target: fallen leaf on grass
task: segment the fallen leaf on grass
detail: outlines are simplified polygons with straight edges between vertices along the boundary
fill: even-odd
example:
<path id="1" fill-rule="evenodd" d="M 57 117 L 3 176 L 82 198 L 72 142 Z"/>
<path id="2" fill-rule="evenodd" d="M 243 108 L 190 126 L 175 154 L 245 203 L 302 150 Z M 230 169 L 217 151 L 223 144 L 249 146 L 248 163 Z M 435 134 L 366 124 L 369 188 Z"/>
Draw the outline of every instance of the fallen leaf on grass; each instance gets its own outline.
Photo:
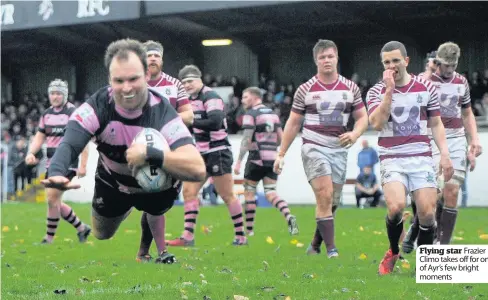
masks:
<path id="1" fill-rule="evenodd" d="M 314 279 L 316 277 L 315 274 L 303 274 L 303 277 L 309 279 Z"/>
<path id="2" fill-rule="evenodd" d="M 364 230 L 363 226 L 360 226 L 359 229 L 360 231 L 364 231 Z"/>
<path id="3" fill-rule="evenodd" d="M 15 225 L 14 230 L 17 231 L 19 230 L 17 229 L 19 229 L 17 225 Z"/>
<path id="4" fill-rule="evenodd" d="M 10 228 L 7 226 L 3 226 L 2 228 L 2 232 L 9 232 Z"/>
<path id="5" fill-rule="evenodd" d="M 202 280 L 202 285 L 206 285 L 208 282 L 206 280 Z"/>
<path id="6" fill-rule="evenodd" d="M 343 288 L 340 290 L 344 293 L 350 292 L 349 291 L 349 289 L 347 288 Z"/>
<path id="7" fill-rule="evenodd" d="M 203 274 L 198 275 L 203 279 L 205 278 L 205 275 Z"/>
<path id="8" fill-rule="evenodd" d="M 210 228 L 210 227 L 203 225 L 201 226 L 201 230 L 204 234 L 208 234 L 212 232 Z"/>
<path id="9" fill-rule="evenodd" d="M 21 275 L 17 274 L 13 274 L 13 277 L 19 277 Z"/>
<path id="10" fill-rule="evenodd" d="M 296 245 L 298 242 L 298 240 L 294 239 L 289 242 L 293 245 Z"/>
<path id="11" fill-rule="evenodd" d="M 408 261 L 403 261 L 401 267 L 402 265 L 402 268 L 406 269 L 410 269 L 410 265 Z"/>
<path id="12" fill-rule="evenodd" d="M 269 265 L 268 262 L 264 261 L 263 260 L 264 270 L 265 271 L 267 271 L 269 269 Z"/>
<path id="13" fill-rule="evenodd" d="M 170 233 L 165 233 L 165 237 L 172 237 L 172 234 Z"/>
<path id="14" fill-rule="evenodd" d="M 274 290 L 276 288 L 272 286 L 264 286 L 266 287 L 261 287 L 261 291 L 262 290 L 265 292 L 270 292 Z"/>
<path id="15" fill-rule="evenodd" d="M 73 242 L 73 240 L 69 238 L 64 238 L 64 241 L 67 242 Z"/>
<path id="16" fill-rule="evenodd" d="M 22 244 L 24 243 L 24 239 L 23 239 L 16 240 L 17 243 Z"/>
<path id="17" fill-rule="evenodd" d="M 137 230 L 127 229 L 123 232 L 130 234 L 137 232 L 135 231 Z"/>
<path id="18" fill-rule="evenodd" d="M 465 239 L 463 237 L 453 236 L 453 240 L 457 240 L 460 241 Z"/>
<path id="19" fill-rule="evenodd" d="M 484 240 L 488 240 L 488 234 L 481 234 L 479 237 L 479 238 Z"/>
<path id="20" fill-rule="evenodd" d="M 304 244 L 302 243 L 298 243 L 297 242 L 296 247 L 300 248 L 304 247 Z"/>
<path id="21" fill-rule="evenodd" d="M 380 231 L 374 231 L 372 232 L 376 235 L 381 235 L 384 234 Z"/>
<path id="22" fill-rule="evenodd" d="M 359 259 L 363 260 L 367 259 L 367 255 L 363 253 L 361 253 L 359 257 Z"/>
<path id="23" fill-rule="evenodd" d="M 90 245 L 93 246 L 94 244 L 94 242 L 92 241 L 86 241 L 85 243 Z"/>
<path id="24" fill-rule="evenodd" d="M 275 296 L 274 295 L 273 300 L 282 300 L 280 299 L 287 300 L 291 300 L 291 297 L 284 294 L 279 294 Z"/>
<path id="25" fill-rule="evenodd" d="M 234 295 L 234 300 L 249 300 L 249 298 L 244 296 L 238 295 Z"/>
<path id="26" fill-rule="evenodd" d="M 269 244 L 274 244 L 274 242 L 272 238 L 273 237 L 268 236 L 266 239 L 266 242 Z"/>

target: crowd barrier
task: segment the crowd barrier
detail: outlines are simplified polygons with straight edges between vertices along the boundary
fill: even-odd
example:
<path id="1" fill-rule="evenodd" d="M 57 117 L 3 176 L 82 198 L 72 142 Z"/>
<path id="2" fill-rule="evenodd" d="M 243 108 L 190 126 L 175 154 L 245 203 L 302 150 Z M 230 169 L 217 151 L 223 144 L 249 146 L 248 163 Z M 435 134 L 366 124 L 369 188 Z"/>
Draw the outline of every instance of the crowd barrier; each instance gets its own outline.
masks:
<path id="1" fill-rule="evenodd" d="M 278 193 L 289 203 L 298 205 L 302 204 L 307 205 L 314 204 L 315 202 L 313 193 L 306 179 L 301 158 L 300 148 L 302 143 L 300 137 L 297 137 L 291 146 L 285 158 L 285 163 L 283 172 L 279 179 L 277 189 Z M 485 172 L 488 165 L 488 156 L 486 153 L 478 157 L 476 171 L 468 173 L 468 206 L 488 206 L 487 196 L 488 194 L 488 187 Z M 355 205 L 354 185 L 359 169 L 357 166 L 357 156 L 361 149 L 361 140 L 366 139 L 372 148 L 377 148 L 377 135 L 373 132 L 367 132 L 349 150 L 347 173 L 347 182 L 343 190 L 343 196 L 342 201 L 344 205 Z M 93 196 L 94 188 L 94 176 L 98 158 L 98 154 L 95 144 L 89 143 L 90 150 L 87 168 L 87 176 L 81 179 L 74 177 L 81 185 L 80 189 L 68 191 L 64 193 L 63 199 L 67 201 L 80 202 L 90 202 Z M 235 162 L 239 151 L 240 144 L 242 137 L 241 135 L 230 135 L 229 140 L 231 144 Z M 2 180 L 3 193 L 6 194 L 6 185 L 8 181 L 8 176 L 4 176 L 8 170 L 5 162 L 3 165 Z M 243 164 L 240 176 L 234 176 L 237 191 L 242 191 L 242 175 L 244 172 L 244 166 Z M 488 132 L 480 132 L 480 139 L 483 149 L 488 149 Z M 379 179 L 379 165 L 377 164 L 373 170 Z M 258 192 L 263 192 L 262 183 L 258 187 Z M 40 166 L 41 173 L 45 167 Z"/>

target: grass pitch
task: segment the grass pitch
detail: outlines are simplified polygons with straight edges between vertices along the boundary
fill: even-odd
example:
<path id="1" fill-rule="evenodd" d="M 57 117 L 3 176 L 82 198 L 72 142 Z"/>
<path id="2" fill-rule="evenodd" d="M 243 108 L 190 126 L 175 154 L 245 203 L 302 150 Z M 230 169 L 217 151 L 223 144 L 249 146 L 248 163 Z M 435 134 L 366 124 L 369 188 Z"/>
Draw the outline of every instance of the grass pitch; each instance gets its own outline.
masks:
<path id="1" fill-rule="evenodd" d="M 135 259 L 140 237 L 140 212 L 134 211 L 111 240 L 99 241 L 91 236 L 87 244 L 79 244 L 73 227 L 62 220 L 53 245 L 39 245 L 45 233 L 46 205 L 27 203 L 2 205 L 1 299 L 214 299 L 234 299 L 236 294 L 253 299 L 476 299 L 488 297 L 488 284 L 415 284 L 415 254 L 405 256 L 410 263 L 397 263 L 397 269 L 393 275 L 384 277 L 377 276 L 378 264 L 388 247 L 383 208 L 360 210 L 345 208 L 339 210 L 336 219 L 336 241 L 340 254 L 338 259 L 330 260 L 323 254 L 319 256 L 306 256 L 305 251 L 315 227 L 314 207 L 291 207 L 299 222 L 300 236 L 290 237 L 284 220 L 279 212 L 273 208 L 257 208 L 255 236 L 249 238 L 250 246 L 236 248 L 230 245 L 233 237 L 232 223 L 225 207 L 203 207 L 200 212 L 196 233 L 196 248 L 169 248 L 179 261 L 174 265 L 138 264 Z M 455 244 L 488 244 L 479 236 L 488 233 L 488 208 L 460 209 L 454 240 Z M 167 215 L 167 238 L 176 238 L 183 228 L 183 208 L 177 205 Z M 91 206 L 87 204 L 73 204 L 75 211 L 85 222 L 89 222 Z M 156 252 L 154 243 L 151 249 L 154 257 Z"/>

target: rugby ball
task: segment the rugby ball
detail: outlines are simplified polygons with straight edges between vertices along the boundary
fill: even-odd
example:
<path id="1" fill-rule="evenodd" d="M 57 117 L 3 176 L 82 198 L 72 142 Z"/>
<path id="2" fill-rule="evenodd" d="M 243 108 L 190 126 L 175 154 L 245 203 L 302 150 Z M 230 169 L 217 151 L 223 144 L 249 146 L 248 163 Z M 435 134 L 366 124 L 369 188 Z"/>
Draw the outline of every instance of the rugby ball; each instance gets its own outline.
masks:
<path id="1" fill-rule="evenodd" d="M 163 168 L 151 167 L 148 163 L 134 170 L 135 178 L 143 190 L 151 193 L 163 191 L 169 189 L 172 185 L 172 179 L 169 173 L 162 169 Z M 147 145 L 160 150 L 169 150 L 169 145 L 163 135 L 157 130 L 150 128 L 144 128 L 135 138 L 133 142 Z"/>

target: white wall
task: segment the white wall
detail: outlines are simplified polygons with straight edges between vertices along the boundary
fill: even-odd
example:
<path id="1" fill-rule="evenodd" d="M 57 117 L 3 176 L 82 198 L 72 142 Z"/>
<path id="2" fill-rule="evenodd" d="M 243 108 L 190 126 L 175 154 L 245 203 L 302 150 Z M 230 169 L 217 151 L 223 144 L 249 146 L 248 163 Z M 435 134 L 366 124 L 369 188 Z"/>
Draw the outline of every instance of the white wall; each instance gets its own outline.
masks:
<path id="1" fill-rule="evenodd" d="M 301 138 L 297 138 L 291 146 L 286 156 L 283 172 L 278 182 L 278 192 L 288 203 L 295 204 L 315 204 L 313 193 L 307 181 L 303 168 L 300 152 Z M 468 175 L 468 188 L 469 194 L 468 205 L 473 206 L 488 206 L 486 195 L 488 195 L 488 186 L 485 173 L 488 166 L 488 155 L 485 153 L 478 158 L 476 170 Z M 69 191 L 65 193 L 63 199 L 78 202 L 90 202 L 93 196 L 94 186 L 94 177 L 98 156 L 95 145 L 90 142 L 90 153 L 88 163 L 88 173 L 86 177 L 82 179 L 74 179 L 80 181 L 82 187 L 77 190 Z M 347 178 L 356 178 L 358 173 L 357 160 L 357 156 L 361 147 L 359 141 L 350 148 L 349 155 L 347 173 Z M 353 186 L 346 186 L 344 190 L 343 201 L 344 204 L 355 204 L 355 200 L 353 192 Z M 231 135 L 229 139 L 231 143 L 233 151 L 234 159 L 236 159 L 238 154 L 241 138 L 239 135 Z M 373 133 L 368 133 L 361 138 L 367 139 L 372 147 L 377 147 L 377 136 Z M 481 132 L 480 138 L 483 149 L 488 149 L 488 132 Z M 375 172 L 380 179 L 378 164 L 375 169 Z M 236 176 L 236 178 L 242 178 L 242 176 Z M 262 190 L 261 186 L 258 190 Z"/>

